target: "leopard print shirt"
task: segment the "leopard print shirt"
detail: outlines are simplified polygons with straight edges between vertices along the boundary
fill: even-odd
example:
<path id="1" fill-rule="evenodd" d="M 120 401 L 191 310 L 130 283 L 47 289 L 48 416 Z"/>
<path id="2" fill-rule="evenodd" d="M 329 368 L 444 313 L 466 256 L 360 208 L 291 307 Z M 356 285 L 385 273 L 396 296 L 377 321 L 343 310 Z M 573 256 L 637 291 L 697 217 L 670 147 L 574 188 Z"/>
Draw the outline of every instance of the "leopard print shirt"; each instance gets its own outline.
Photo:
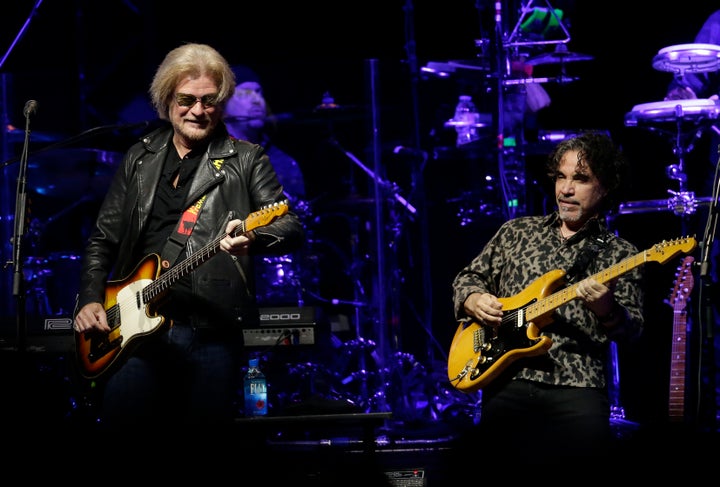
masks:
<path id="1" fill-rule="evenodd" d="M 456 276 L 452 284 L 455 317 L 460 322 L 471 322 L 462 305 L 469 295 L 476 292 L 487 292 L 502 298 L 510 298 L 505 303 L 517 304 L 516 309 L 530 303 L 512 303 L 512 298 L 548 272 L 558 269 L 568 272 L 584 249 L 599 240 L 604 243 L 586 268 L 572 282 L 604 270 L 624 259 L 639 253 L 634 245 L 610 232 L 600 219 L 589 220 L 582 229 L 568 239 L 563 239 L 558 228 L 561 222 L 556 212 L 547 216 L 524 216 L 503 223 L 481 252 Z M 534 357 L 522 357 L 504 371 L 513 377 L 561 386 L 606 388 L 610 340 L 633 339 L 640 335 L 643 325 L 643 268 L 639 266 L 619 276 L 614 293 L 615 301 L 624 309 L 624 315 L 618 325 L 609 330 L 599 322 L 597 316 L 577 298 L 557 307 L 553 312 L 552 322 L 542 327 L 542 335 L 552 338 L 552 345 L 547 353 Z"/>

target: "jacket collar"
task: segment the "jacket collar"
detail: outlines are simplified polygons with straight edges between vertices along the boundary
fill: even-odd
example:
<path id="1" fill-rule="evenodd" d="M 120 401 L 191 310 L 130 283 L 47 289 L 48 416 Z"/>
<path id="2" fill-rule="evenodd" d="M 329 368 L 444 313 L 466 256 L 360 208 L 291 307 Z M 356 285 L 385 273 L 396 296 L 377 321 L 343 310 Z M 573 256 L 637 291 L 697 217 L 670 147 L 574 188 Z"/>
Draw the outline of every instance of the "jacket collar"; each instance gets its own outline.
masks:
<path id="1" fill-rule="evenodd" d="M 235 146 L 225 127 L 224 123 L 221 123 L 213 137 L 193 179 L 188 195 L 188 204 L 197 199 L 211 188 L 224 181 L 224 174 L 216 165 L 216 161 L 226 159 L 236 154 Z M 157 129 L 142 137 L 142 141 L 147 151 L 157 154 L 168 150 L 172 140 L 173 130 L 169 123 Z"/>
<path id="2" fill-rule="evenodd" d="M 208 155 L 210 159 L 223 159 L 231 156 L 236 153 L 235 145 L 228 132 L 224 123 L 220 122 L 217 127 L 208 147 Z M 157 153 L 167 148 L 171 143 L 173 132 L 171 124 L 167 123 L 146 135 L 141 138 L 146 150 L 153 153 Z"/>

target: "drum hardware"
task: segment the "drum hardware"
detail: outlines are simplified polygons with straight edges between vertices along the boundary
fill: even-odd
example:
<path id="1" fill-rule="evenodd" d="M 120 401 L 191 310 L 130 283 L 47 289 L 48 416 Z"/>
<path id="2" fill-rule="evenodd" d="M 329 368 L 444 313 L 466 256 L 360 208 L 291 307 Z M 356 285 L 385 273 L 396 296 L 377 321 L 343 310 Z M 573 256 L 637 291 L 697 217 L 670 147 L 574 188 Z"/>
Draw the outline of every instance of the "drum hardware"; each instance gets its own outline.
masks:
<path id="1" fill-rule="evenodd" d="M 420 68 L 420 72 L 425 75 L 430 75 L 442 78 L 447 78 L 455 74 L 460 74 L 470 76 L 478 76 L 487 77 L 490 70 L 489 64 L 485 60 L 479 59 L 474 59 L 470 60 L 429 61 L 426 65 Z"/>
<path id="2" fill-rule="evenodd" d="M 4 133 L 5 140 L 9 143 L 23 143 L 25 136 L 25 130 L 16 127 L 10 124 L 8 124 Z M 58 134 L 43 132 L 33 131 L 31 138 L 33 143 L 50 143 L 59 141 L 62 137 Z"/>
<path id="3" fill-rule="evenodd" d="M 486 113 L 480 113 L 478 122 L 474 123 L 462 122 L 451 119 L 447 120 L 444 124 L 444 128 L 452 128 L 468 126 L 472 126 L 478 128 L 482 128 L 491 127 L 493 122 L 492 118 L 492 114 Z"/>
<path id="4" fill-rule="evenodd" d="M 76 282 L 79 278 L 81 256 L 72 253 L 60 252 L 53 252 L 47 257 L 28 257 L 25 262 L 24 272 L 27 285 L 27 311 L 31 314 L 36 314 L 40 316 L 59 316 L 71 314 L 75 306 Z"/>
<path id="5" fill-rule="evenodd" d="M 365 164 L 351 152 L 347 150 L 335 139 L 331 139 L 328 143 L 341 152 L 358 167 L 362 170 L 369 176 L 371 180 L 375 182 L 377 187 L 388 194 L 388 199 L 393 199 L 402 206 L 412 215 L 417 214 L 417 209 L 404 197 L 400 193 L 400 189 L 399 185 L 391 181 L 384 179 Z M 377 198 L 377 194 L 375 199 L 382 200 L 382 198 Z"/>
<path id="6" fill-rule="evenodd" d="M 28 257 L 23 269 L 29 298 L 26 302 L 28 313 L 42 315 L 52 315 L 53 311 L 47 291 L 49 282 L 47 278 L 53 275 L 53 271 L 46 267 L 47 260 L 39 257 Z"/>
<path id="7" fill-rule="evenodd" d="M 664 211 L 673 211 L 677 216 L 693 214 L 699 205 L 709 206 L 712 202 L 712 197 L 700 197 L 696 198 L 693 191 L 678 192 L 667 190 L 673 196 L 667 199 L 647 200 L 623 203 L 619 205 L 618 214 L 631 214 Z"/>
<path id="8" fill-rule="evenodd" d="M 696 207 L 696 201 L 693 193 L 686 190 L 687 176 L 684 171 L 684 165 L 685 155 L 693 150 L 695 140 L 699 139 L 702 134 L 702 123 L 717 119 L 720 109 L 716 101 L 705 99 L 692 99 L 688 100 L 668 100 L 659 102 L 647 103 L 634 106 L 632 111 L 626 114 L 625 121 L 626 126 L 637 126 L 640 122 L 664 124 L 674 122 L 674 138 L 673 153 L 678 160 L 677 164 L 672 164 L 666 167 L 666 175 L 669 179 L 678 181 L 679 191 L 667 190 L 675 196 L 667 200 L 653 200 L 649 202 L 640 202 L 636 205 L 631 203 L 626 203 L 621 209 L 620 213 L 637 213 L 649 211 L 658 211 L 671 210 L 680 215 L 685 215 L 693 213 Z M 652 127 L 648 127 L 652 130 L 659 130 Z"/>
<path id="9" fill-rule="evenodd" d="M 625 126 L 632 127 L 645 123 L 649 124 L 666 123 L 675 123 L 690 122 L 698 124 L 704 121 L 717 119 L 720 112 L 720 107 L 716 101 L 707 99 L 686 99 L 682 100 L 669 100 L 635 105 L 631 112 L 627 113 L 625 117 Z"/>
<path id="10" fill-rule="evenodd" d="M 468 75 L 474 75 L 483 74 L 485 79 L 490 79 L 494 75 L 486 74 L 489 69 L 485 66 L 480 65 L 473 67 L 472 64 L 461 64 L 457 61 L 449 61 L 447 62 L 430 62 L 425 66 L 421 68 L 421 72 L 427 74 L 436 76 L 442 78 L 446 78 L 452 75 L 461 73 Z M 562 74 L 552 77 L 532 77 L 516 79 L 506 79 L 501 82 L 505 86 L 509 86 L 533 84 L 554 83 L 565 84 L 579 80 L 579 77 L 572 77 L 565 75 L 565 70 L 561 68 Z"/>
<path id="11" fill-rule="evenodd" d="M 652 211 L 672 211 L 677 215 L 689 215 L 696 211 L 698 204 L 710 203 L 713 198 L 695 198 L 694 192 L 686 191 L 687 176 L 684 172 L 684 156 L 693 150 L 694 141 L 702 135 L 702 124 L 708 121 L 717 119 L 720 111 L 717 101 L 706 99 L 683 99 L 679 100 L 667 100 L 636 105 L 625 117 L 625 126 L 631 126 L 675 123 L 673 154 L 678 158 L 678 163 L 666 166 L 666 175 L 669 179 L 678 181 L 679 191 L 667 190 L 672 196 L 666 200 L 652 200 L 624 203 L 619 206 L 619 214 L 640 213 Z M 698 73 L 716 71 L 720 66 L 720 46 L 709 44 L 682 44 L 666 47 L 659 50 L 652 63 L 655 69 L 674 73 L 676 77 L 681 77 L 686 73 Z"/>
<path id="12" fill-rule="evenodd" d="M 28 179 L 31 187 L 39 194 L 52 197 L 75 198 L 90 195 L 100 198 L 104 195 L 121 160 L 123 154 L 96 149 L 61 149 L 36 154 L 30 158 L 28 166 L 32 174 Z"/>
<path id="13" fill-rule="evenodd" d="M 563 45 L 570 41 L 571 36 L 562 20 L 563 10 L 553 8 L 547 0 L 543 0 L 544 7 L 535 6 L 535 0 L 530 0 L 523 5 L 516 24 L 506 42 L 505 47 L 548 45 Z M 496 24 L 502 24 L 502 12 L 498 7 L 502 3 L 496 2 L 496 9 L 495 16 Z M 550 33 L 556 33 L 559 29 L 564 37 L 555 39 L 546 39 Z M 540 24 L 541 32 L 535 32 Z M 529 37 L 533 39 L 527 41 Z"/>
<path id="14" fill-rule="evenodd" d="M 563 44 L 557 44 L 555 49 L 553 52 L 544 54 L 529 59 L 524 63 L 531 66 L 550 64 L 558 64 L 563 65 L 570 62 L 587 61 L 595 60 L 593 56 L 585 54 L 576 53 L 569 51 L 567 45 Z"/>
<path id="15" fill-rule="evenodd" d="M 686 73 L 699 73 L 717 71 L 720 66 L 720 46 L 711 44 L 683 44 L 677 45 L 669 46 L 659 50 L 657 55 L 653 58 L 652 65 L 654 69 L 673 73 L 680 78 Z"/>
<path id="16" fill-rule="evenodd" d="M 458 205 L 454 215 L 458 218 L 460 227 L 466 227 L 488 217 L 497 218 L 502 217 L 504 213 L 502 206 L 497 202 L 492 201 L 482 196 L 483 193 L 494 194 L 498 192 L 498 178 L 488 173 L 483 179 L 484 183 L 481 191 L 477 190 L 464 191 L 455 198 L 448 199 L 447 204 Z"/>
<path id="17" fill-rule="evenodd" d="M 511 86 L 533 84 L 539 84 L 553 82 L 561 84 L 565 84 L 579 80 L 579 77 L 571 77 L 561 74 L 561 75 L 554 77 L 527 78 L 517 79 L 509 79 L 503 80 L 503 86 Z"/>

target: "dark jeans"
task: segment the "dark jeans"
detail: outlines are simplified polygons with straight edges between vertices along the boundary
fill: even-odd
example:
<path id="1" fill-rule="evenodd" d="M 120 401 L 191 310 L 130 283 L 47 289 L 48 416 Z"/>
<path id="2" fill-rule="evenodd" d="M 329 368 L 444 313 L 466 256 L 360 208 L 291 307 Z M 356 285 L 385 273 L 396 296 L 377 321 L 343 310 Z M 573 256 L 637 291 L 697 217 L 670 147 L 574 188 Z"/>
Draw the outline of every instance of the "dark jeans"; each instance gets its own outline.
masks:
<path id="1" fill-rule="evenodd" d="M 240 365 L 238 361 L 239 341 L 235 334 L 195 328 L 184 324 L 176 323 L 171 328 L 147 339 L 108 380 L 104 387 L 101 406 L 100 423 L 109 429 L 134 427 L 171 428 L 179 425 L 203 427 L 228 425 L 236 416 L 236 406 Z"/>
<path id="2" fill-rule="evenodd" d="M 483 391 L 481 412 L 476 445 L 487 446 L 492 456 L 509 459 L 520 453 L 531 455 L 527 458 L 547 459 L 547 455 L 593 456 L 606 454 L 612 438 L 609 415 L 609 401 L 606 391 L 592 388 L 561 387 L 520 380 L 514 380 L 501 385 L 495 390 L 489 389 Z"/>

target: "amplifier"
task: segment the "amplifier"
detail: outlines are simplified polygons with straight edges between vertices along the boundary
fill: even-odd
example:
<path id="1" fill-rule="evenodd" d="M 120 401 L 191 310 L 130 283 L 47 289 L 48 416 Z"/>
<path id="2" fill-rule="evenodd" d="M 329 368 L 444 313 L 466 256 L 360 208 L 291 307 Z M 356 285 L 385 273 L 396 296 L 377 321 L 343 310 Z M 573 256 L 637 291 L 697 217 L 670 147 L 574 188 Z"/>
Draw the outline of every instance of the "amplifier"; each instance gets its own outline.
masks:
<path id="1" fill-rule="evenodd" d="M 291 307 L 260 308 L 256 327 L 243 329 L 244 345 L 248 347 L 261 347 L 307 345 L 315 345 L 315 333 L 317 322 L 317 309 L 313 307 Z"/>

